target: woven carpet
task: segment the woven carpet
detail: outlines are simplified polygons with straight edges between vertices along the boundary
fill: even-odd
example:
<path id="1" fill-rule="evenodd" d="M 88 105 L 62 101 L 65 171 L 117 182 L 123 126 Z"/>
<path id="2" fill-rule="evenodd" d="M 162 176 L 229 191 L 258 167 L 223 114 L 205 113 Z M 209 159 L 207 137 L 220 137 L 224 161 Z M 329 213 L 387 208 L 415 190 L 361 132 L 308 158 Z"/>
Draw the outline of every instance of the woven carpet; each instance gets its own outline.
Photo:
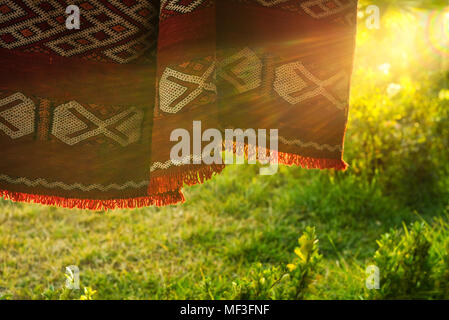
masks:
<path id="1" fill-rule="evenodd" d="M 98 210 L 174 204 L 185 200 L 181 190 L 184 186 L 203 182 L 223 170 L 225 164 L 204 162 L 194 146 L 182 161 L 174 161 L 170 153 L 176 143 L 171 136 L 174 129 L 184 129 L 195 139 L 194 121 L 201 124 L 201 130 L 216 129 L 225 134 L 226 129 L 278 129 L 277 148 L 272 151 L 280 164 L 312 168 L 344 170 L 347 166 L 342 157 L 348 110 L 349 93 L 355 43 L 357 0 L 94 0 L 35 0 L 0 0 L 0 195 L 11 200 Z M 80 8 L 80 29 L 68 29 L 66 7 L 75 4 Z M 229 147 L 235 152 L 254 153 L 258 146 L 248 140 L 243 147 L 231 141 L 222 144 L 223 150 Z M 200 141 L 200 147 L 206 147 L 207 141 Z"/>

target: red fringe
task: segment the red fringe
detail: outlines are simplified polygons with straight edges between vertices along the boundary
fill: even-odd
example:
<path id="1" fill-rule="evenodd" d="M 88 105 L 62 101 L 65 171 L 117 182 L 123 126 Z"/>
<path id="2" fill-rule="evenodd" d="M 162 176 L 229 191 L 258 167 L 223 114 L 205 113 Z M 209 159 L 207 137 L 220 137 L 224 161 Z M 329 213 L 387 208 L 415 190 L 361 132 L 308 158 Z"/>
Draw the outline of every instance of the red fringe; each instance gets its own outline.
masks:
<path id="1" fill-rule="evenodd" d="M 216 164 L 208 165 L 200 164 L 198 165 L 188 164 L 177 167 L 174 167 L 167 170 L 164 175 L 151 178 L 148 190 L 149 195 L 156 195 L 162 193 L 171 192 L 179 189 L 186 185 L 190 186 L 201 183 L 212 178 L 214 174 L 220 174 L 226 165 L 222 164 Z M 274 151 L 269 151 L 278 157 L 278 164 L 283 165 L 294 165 L 309 169 L 324 169 L 347 170 L 348 164 L 341 159 L 321 158 L 316 158 L 306 157 L 294 154 Z M 249 154 L 253 154 L 258 152 L 258 147 L 246 144 L 238 147 L 234 140 L 232 149 L 226 149 L 238 155 L 244 155 L 247 160 Z"/>
<path id="2" fill-rule="evenodd" d="M 94 210 L 107 210 L 121 208 L 137 208 L 149 206 L 164 206 L 186 201 L 180 189 L 185 185 L 190 186 L 204 182 L 212 178 L 214 174 L 221 173 L 225 166 L 224 164 L 200 165 L 190 164 L 171 168 L 162 176 L 151 177 L 148 189 L 148 196 L 135 198 L 102 200 L 67 198 L 55 196 L 38 195 L 0 190 L 0 197 L 14 201 L 33 203 L 69 208 L 74 208 Z M 299 155 L 274 151 L 270 153 L 278 156 L 278 163 L 282 165 L 295 165 L 310 169 L 325 169 L 346 170 L 348 166 L 342 159 L 320 158 L 303 157 Z M 224 148 L 238 155 L 244 155 L 247 160 L 249 155 L 257 154 L 259 148 L 246 144 L 243 146 L 238 146 L 233 142 L 232 148 Z"/>
<path id="3" fill-rule="evenodd" d="M 291 166 L 294 165 L 309 169 L 334 169 L 339 171 L 343 171 L 348 168 L 348 164 L 341 158 L 321 158 L 305 157 L 300 155 L 294 154 L 275 151 L 265 148 L 265 153 L 269 155 L 273 154 L 275 158 L 277 153 L 278 164 Z M 255 146 L 246 144 L 242 145 L 237 145 L 236 141 L 232 141 L 232 146 L 233 147 L 229 148 L 225 140 L 224 145 L 224 150 L 230 151 L 237 155 L 244 156 L 247 160 L 251 154 L 254 159 L 254 155 L 258 155 L 258 146 Z"/>
<path id="4" fill-rule="evenodd" d="M 344 160 L 340 159 L 322 158 L 317 158 L 305 157 L 298 155 L 291 154 L 287 153 L 279 152 L 278 155 L 278 160 L 279 164 L 292 166 L 293 165 L 300 166 L 304 168 L 311 169 L 322 169 L 320 170 L 329 169 L 334 169 L 340 171 L 344 171 L 348 168 L 348 164 Z"/>
<path id="5" fill-rule="evenodd" d="M 98 211 L 115 209 L 120 208 L 137 208 L 149 206 L 162 206 L 184 202 L 185 200 L 184 196 L 180 190 L 157 195 L 153 196 L 124 199 L 96 200 L 90 199 L 83 199 L 67 198 L 55 196 L 40 195 L 26 194 L 28 193 L 13 192 L 5 190 L 0 190 L 0 197 L 17 202 L 35 203 L 68 208 L 73 208 L 94 210 Z"/>
<path id="6" fill-rule="evenodd" d="M 190 186 L 201 183 L 201 184 L 213 177 L 213 175 L 221 173 L 225 166 L 224 164 L 215 164 L 207 165 L 201 164 L 199 165 L 190 164 L 168 169 L 170 171 L 165 173 L 165 175 L 161 176 L 151 177 L 148 192 L 149 195 L 156 195 L 162 193 L 170 192 L 178 190 L 184 186 L 184 184 Z"/>

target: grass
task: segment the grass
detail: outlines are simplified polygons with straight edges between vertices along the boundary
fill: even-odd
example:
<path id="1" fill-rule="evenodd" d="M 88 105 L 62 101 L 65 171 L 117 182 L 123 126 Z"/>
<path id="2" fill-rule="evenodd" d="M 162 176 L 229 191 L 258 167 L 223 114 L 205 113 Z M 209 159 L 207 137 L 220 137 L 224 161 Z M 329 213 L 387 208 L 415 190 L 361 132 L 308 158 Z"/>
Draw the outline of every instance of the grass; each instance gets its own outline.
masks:
<path id="1" fill-rule="evenodd" d="M 188 202 L 182 206 L 96 213 L 79 210 L 70 210 L 25 204 L 15 204 L 5 201 L 1 202 L 2 219 L 0 223 L 0 291 L 2 296 L 17 299 L 57 298 L 65 280 L 65 266 L 76 265 L 80 268 L 81 285 L 96 289 L 96 299 L 221 299 L 232 287 L 232 282 L 244 277 L 255 262 L 271 266 L 285 266 L 293 257 L 297 239 L 309 224 L 315 226 L 320 242 L 320 250 L 324 257 L 325 276 L 318 285 L 319 290 L 310 294 L 308 298 L 337 299 L 358 299 L 363 293 L 365 263 L 377 249 L 376 240 L 391 228 L 401 228 L 402 224 L 424 219 L 411 209 L 402 207 L 392 198 L 381 194 L 375 185 L 367 185 L 348 173 L 341 181 L 332 173 L 314 171 L 309 172 L 296 168 L 281 168 L 280 173 L 272 177 L 256 175 L 256 166 L 235 166 L 227 168 L 224 174 L 205 184 L 188 189 Z M 205 277 L 211 288 L 204 289 Z M 433 213 L 428 213 L 425 217 L 430 219 Z"/>

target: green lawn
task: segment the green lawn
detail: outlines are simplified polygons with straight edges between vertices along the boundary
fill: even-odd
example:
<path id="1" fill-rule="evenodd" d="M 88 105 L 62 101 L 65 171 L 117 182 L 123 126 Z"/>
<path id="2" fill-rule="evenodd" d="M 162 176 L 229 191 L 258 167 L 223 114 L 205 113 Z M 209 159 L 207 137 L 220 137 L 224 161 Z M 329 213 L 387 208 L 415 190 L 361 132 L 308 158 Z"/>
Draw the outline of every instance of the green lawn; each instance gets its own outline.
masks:
<path id="1" fill-rule="evenodd" d="M 204 184 L 187 189 L 187 203 L 179 206 L 93 213 L 88 211 L 70 210 L 26 204 L 14 204 L 8 201 L 1 201 L 0 240 L 0 294 L 5 298 L 35 299 L 50 298 L 78 298 L 83 292 L 62 290 L 65 280 L 65 267 L 71 265 L 79 266 L 82 287 L 89 287 L 97 291 L 95 299 L 206 299 L 234 298 L 233 283 L 250 278 L 251 272 L 259 262 L 266 268 L 273 266 L 283 268 L 294 259 L 297 240 L 307 226 L 315 226 L 323 258 L 305 298 L 340 299 L 358 299 L 366 296 L 364 271 L 377 248 L 376 240 L 391 228 L 402 228 L 402 223 L 431 218 L 437 212 L 428 212 L 422 217 L 412 209 L 402 206 L 392 197 L 383 194 L 375 184 L 369 185 L 349 172 L 338 174 L 285 167 L 275 176 L 258 176 L 256 166 L 234 166 L 227 168 L 224 174 Z"/>

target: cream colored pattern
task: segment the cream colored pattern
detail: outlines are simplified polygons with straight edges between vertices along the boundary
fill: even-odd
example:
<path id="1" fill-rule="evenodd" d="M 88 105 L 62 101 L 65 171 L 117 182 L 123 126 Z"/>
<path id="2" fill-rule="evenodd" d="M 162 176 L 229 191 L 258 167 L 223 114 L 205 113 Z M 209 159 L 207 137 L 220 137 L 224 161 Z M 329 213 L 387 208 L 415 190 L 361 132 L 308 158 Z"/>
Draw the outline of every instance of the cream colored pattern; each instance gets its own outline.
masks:
<path id="1" fill-rule="evenodd" d="M 299 146 L 305 148 L 314 148 L 321 151 L 325 150 L 325 149 L 332 152 L 338 151 L 342 151 L 342 147 L 343 146 L 339 145 L 332 146 L 328 144 L 320 144 L 313 142 L 304 142 L 298 139 L 288 139 L 284 137 L 280 136 L 279 136 L 278 140 L 282 143 L 288 145 L 294 145 Z"/>
<path id="2" fill-rule="evenodd" d="M 207 69 L 202 76 L 189 75 L 167 67 L 164 71 L 162 76 L 161 76 L 159 88 L 160 108 L 163 111 L 167 113 L 176 113 L 198 97 L 203 91 L 217 92 L 216 85 L 212 82 L 208 82 L 208 80 L 215 70 L 215 63 L 212 63 Z M 178 83 L 171 80 L 170 78 L 178 79 L 183 82 L 187 82 L 196 85 L 195 89 L 184 97 L 188 89 L 188 88 Z M 182 98 L 179 102 L 175 104 L 175 101 Z"/>
<path id="3" fill-rule="evenodd" d="M 275 73 L 274 89 L 284 100 L 293 105 L 297 104 L 320 95 L 326 98 L 337 108 L 342 110 L 346 109 L 347 101 L 345 96 L 342 100 L 338 99 L 328 91 L 325 87 L 340 83 L 349 84 L 349 79 L 346 73 L 342 71 L 325 80 L 320 80 L 309 71 L 304 66 L 301 62 L 294 62 L 277 67 Z M 307 91 L 300 95 L 293 95 L 309 87 L 304 78 L 306 78 L 317 86 L 315 88 Z"/>
<path id="4" fill-rule="evenodd" d="M 354 6 L 355 2 L 352 0 L 335 0 L 331 1 L 337 6 L 335 8 L 331 8 L 325 5 L 330 1 L 328 0 L 312 0 L 301 3 L 301 6 L 306 13 L 314 18 L 319 19 L 327 17 L 332 15 L 337 14 L 345 10 Z M 318 7 L 322 10 L 319 12 L 312 10 L 312 7 Z"/>
<path id="5" fill-rule="evenodd" d="M 244 48 L 244 49 L 230 57 L 223 60 L 219 66 L 218 76 L 219 76 L 233 85 L 240 94 L 256 88 L 260 86 L 262 81 L 262 63 L 258 56 L 250 48 Z M 233 65 L 231 68 L 227 69 L 228 65 Z M 240 61 L 237 65 L 234 63 Z"/>
<path id="6" fill-rule="evenodd" d="M 189 5 L 179 4 L 182 0 L 162 0 L 161 3 L 161 9 L 170 10 L 172 10 L 183 14 L 192 12 L 194 10 L 205 0 L 196 0 L 192 1 Z"/>
<path id="7" fill-rule="evenodd" d="M 195 160 L 198 161 L 202 161 L 202 156 L 200 155 L 190 155 L 185 157 L 181 160 L 171 160 L 171 159 L 164 162 L 155 162 L 151 165 L 150 170 L 150 172 L 157 171 L 155 170 L 161 169 L 165 170 L 172 166 L 180 166 L 189 164 Z"/>
<path id="8" fill-rule="evenodd" d="M 8 104 L 18 100 L 20 102 L 12 107 L 7 109 L 0 112 L 0 117 L 4 119 L 13 126 L 19 130 L 16 131 L 11 129 L 5 125 L 0 122 L 0 130 L 6 134 L 13 139 L 16 139 L 32 133 L 34 132 L 35 120 L 35 105 L 33 101 L 25 96 L 21 93 L 18 92 L 5 98 L 0 100 L 0 107 Z"/>
<path id="9" fill-rule="evenodd" d="M 332 146 L 328 144 L 320 144 L 313 142 L 304 142 L 298 139 L 290 139 L 280 136 L 279 135 L 278 140 L 282 143 L 288 145 L 294 145 L 305 148 L 314 148 L 321 151 L 326 150 L 333 152 L 342 151 L 342 146 L 338 145 Z M 176 161 L 168 160 L 164 162 L 153 162 L 150 168 L 150 172 L 153 172 L 157 170 L 165 170 L 173 166 L 180 166 L 192 163 L 193 160 L 202 161 L 202 157 L 198 155 L 192 155 L 184 157 L 181 161 Z"/>
<path id="10" fill-rule="evenodd" d="M 146 52 L 150 48 L 156 44 L 156 37 L 149 37 L 148 35 L 144 35 L 132 41 L 127 41 L 125 44 L 105 50 L 104 54 L 113 60 L 123 64 L 131 61 L 141 56 L 142 52 Z M 119 55 L 122 51 L 126 51 L 131 54 L 125 58 L 124 58 Z M 138 44 L 143 46 L 138 50 L 134 49 Z"/>
<path id="11" fill-rule="evenodd" d="M 262 5 L 268 7 L 274 6 L 285 2 L 290 1 L 291 0 L 256 0 Z"/>
<path id="12" fill-rule="evenodd" d="M 122 17 L 105 8 L 104 4 L 98 0 L 90 0 L 90 3 L 96 8 L 89 10 L 81 10 L 82 17 L 94 25 L 86 29 L 81 26 L 81 29 L 66 35 L 57 37 L 57 39 L 48 41 L 45 45 L 62 56 L 67 57 L 82 53 L 89 50 L 113 44 L 131 37 L 142 30 Z M 65 7 L 55 0 L 50 0 L 46 1 L 55 8 L 47 12 L 41 9 L 39 5 L 41 1 L 31 0 L 24 0 L 25 5 L 34 13 L 36 13 L 36 17 L 32 19 L 25 19 L 21 22 L 12 24 L 2 29 L 0 34 L 9 33 L 19 40 L 11 43 L 7 43 L 0 41 L 0 47 L 9 49 L 13 49 L 43 40 L 67 32 L 65 23 L 61 24 L 55 19 L 61 15 L 66 18 Z M 155 29 L 151 22 L 153 17 L 158 13 L 150 0 L 137 1 L 132 10 L 126 6 L 120 1 L 115 0 L 111 3 L 133 20 L 142 25 L 149 30 L 149 33 L 154 33 L 155 39 Z M 106 55 L 115 61 L 120 63 L 124 63 L 134 59 L 143 54 L 148 45 L 142 38 L 123 44 L 120 51 L 116 48 L 105 51 Z M 2 16 L 0 21 L 5 22 L 14 18 L 26 15 L 20 8 L 11 15 Z M 125 49 L 132 53 L 130 57 L 123 59 L 115 54 Z M 109 37 L 106 39 L 100 40 L 94 37 L 93 34 L 100 31 L 105 32 Z M 47 30 L 43 31 L 37 27 L 37 23 L 47 22 L 51 27 Z M 104 22 L 99 21 L 94 17 L 100 14 L 106 14 L 110 19 Z M 143 17 L 136 13 L 143 9 L 150 10 L 151 16 Z M 22 35 L 20 31 L 28 28 L 33 34 L 26 37 Z M 138 42 L 145 45 L 143 49 L 137 51 L 132 47 Z M 116 32 L 111 28 L 117 25 L 119 25 L 125 28 L 122 32 Z M 14 1 L 6 0 L 6 4 L 12 8 L 16 8 Z M 62 44 L 69 44 L 73 47 L 70 49 L 63 49 L 58 46 Z M 82 38 L 89 41 L 89 44 L 80 44 L 77 40 Z"/>
<path id="13" fill-rule="evenodd" d="M 86 139 L 102 134 L 118 143 L 122 146 L 126 146 L 132 143 L 137 142 L 140 138 L 141 125 L 143 117 L 143 112 L 135 108 L 131 108 L 120 113 L 108 119 L 104 120 L 98 118 L 87 110 L 81 105 L 75 101 L 70 102 L 59 106 L 55 108 L 52 130 L 53 135 L 63 142 L 69 145 L 74 145 Z M 88 128 L 87 124 L 69 110 L 74 109 L 97 127 L 87 132 L 82 133 L 74 137 L 68 137 L 70 135 Z M 122 133 L 126 138 L 123 137 L 108 129 L 107 127 L 119 122 L 131 114 L 133 115 L 115 127 L 115 129 Z"/>
<path id="14" fill-rule="evenodd" d="M 2 180 L 12 184 L 22 184 L 26 185 L 30 187 L 42 186 L 46 188 L 53 189 L 58 188 L 66 190 L 73 190 L 78 189 L 82 191 L 91 191 L 93 190 L 108 191 L 112 189 L 117 190 L 122 190 L 130 188 L 138 189 L 143 187 L 149 184 L 149 180 L 145 180 L 140 182 L 129 181 L 121 185 L 115 183 L 107 185 L 98 184 L 86 185 L 80 183 L 68 184 L 61 182 L 48 182 L 47 180 L 40 178 L 33 180 L 25 177 L 13 178 L 9 176 L 4 174 L 0 174 L 0 180 Z"/>

